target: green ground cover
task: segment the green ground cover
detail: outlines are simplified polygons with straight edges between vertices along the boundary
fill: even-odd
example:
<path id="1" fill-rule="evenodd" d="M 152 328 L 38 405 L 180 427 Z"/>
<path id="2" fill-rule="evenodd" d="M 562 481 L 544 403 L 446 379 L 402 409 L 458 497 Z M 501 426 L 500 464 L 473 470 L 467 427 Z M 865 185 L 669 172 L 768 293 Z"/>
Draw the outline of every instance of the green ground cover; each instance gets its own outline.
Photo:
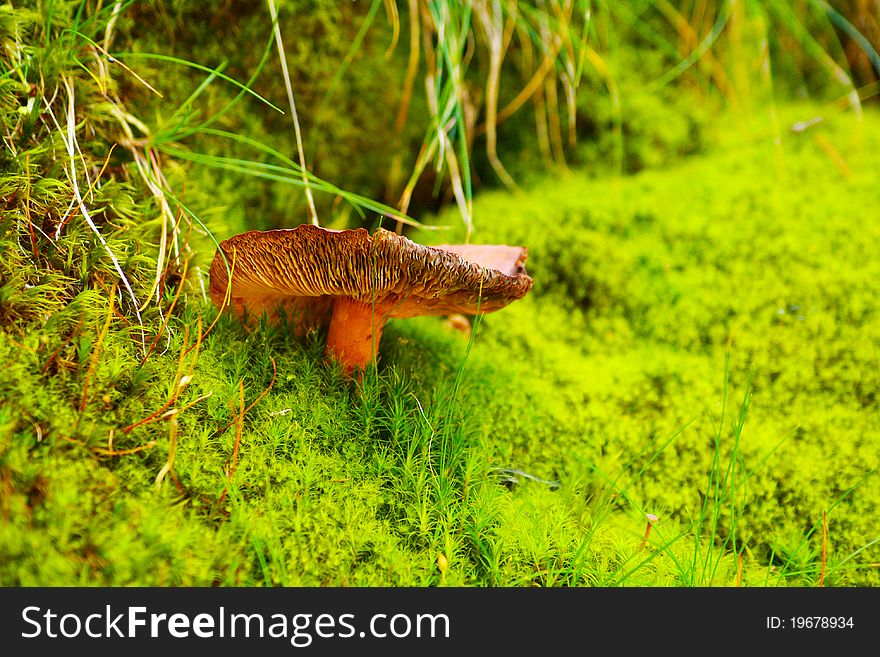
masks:
<path id="1" fill-rule="evenodd" d="M 666 87 L 652 83 L 677 66 L 700 30 L 720 38 L 709 2 L 697 3 L 688 23 L 673 3 L 601 3 L 584 35 L 525 4 L 504 70 L 500 108 L 530 82 L 551 27 L 568 39 L 556 66 L 563 77 L 543 87 L 532 113 L 518 111 L 500 128 L 498 152 L 521 189 L 488 189 L 499 175 L 484 144 L 456 155 L 474 171 L 473 242 L 527 245 L 534 288 L 524 299 L 472 323 L 469 335 L 441 317 L 392 321 L 385 329 L 378 364 L 358 384 L 324 361 L 321 332 L 298 341 L 282 326 L 244 326 L 213 308 L 204 292 L 216 242 L 247 229 L 289 226 L 307 220 L 289 117 L 268 104 L 287 105 L 263 2 L 224 3 L 209 19 L 187 2 L 57 2 L 0 6 L 0 415 L 0 585 L 736 586 L 875 586 L 880 583 L 878 369 L 880 118 L 875 107 L 827 102 L 851 91 L 834 69 L 837 43 L 822 12 L 796 16 L 787 2 L 718 5 L 727 24 L 721 43 Z M 397 25 L 380 14 L 396 3 L 315 2 L 279 4 L 313 172 L 363 196 L 350 206 L 334 193 L 317 196 L 322 226 L 377 225 L 372 198 L 395 203 L 432 119 L 424 94 L 411 97 L 413 123 L 393 129 L 406 84 L 407 50 L 389 47 L 410 29 L 404 11 Z M 430 163 L 409 210 L 432 229 L 407 229 L 408 237 L 427 244 L 463 241 L 466 227 L 451 207 L 450 171 L 433 176 Z M 439 86 L 442 98 L 483 93 L 489 23 L 461 4 L 451 17 L 476 44 L 467 76 Z M 565 150 L 567 66 L 584 66 L 575 106 L 580 142 Z M 423 52 L 458 58 L 454 33 Z M 826 102 L 781 102 L 808 89 Z M 462 133 L 446 126 L 451 145 Z"/>
<path id="2" fill-rule="evenodd" d="M 272 326 L 248 331 L 224 316 L 198 345 L 196 328 L 213 322 L 216 312 L 195 292 L 181 299 L 158 346 L 142 365 L 137 333 L 108 303 L 112 278 L 106 255 L 80 228 L 57 258 L 94 258 L 106 271 L 82 272 L 87 286 L 68 304 L 52 298 L 59 281 L 31 282 L 23 230 L 6 219 L 3 242 L 2 416 L 0 578 L 3 584 L 562 585 L 682 585 L 687 584 L 816 585 L 822 570 L 823 513 L 827 513 L 825 584 L 876 584 L 878 479 L 877 359 L 877 232 L 879 116 L 831 116 L 801 134 L 786 127 L 813 114 L 796 107 L 784 115 L 782 142 L 774 147 L 771 130 L 748 145 L 720 143 L 712 154 L 627 178 L 588 179 L 576 173 L 554 175 L 524 193 L 490 192 L 476 202 L 481 241 L 527 244 L 535 288 L 527 298 L 478 322 L 472 342 L 436 317 L 392 322 L 383 340 L 378 371 L 357 387 L 322 362 L 320 334 L 302 344 Z M 645 512 L 659 518 L 644 548 Z M 451 235 L 424 232 L 419 239 L 444 242 Z"/>

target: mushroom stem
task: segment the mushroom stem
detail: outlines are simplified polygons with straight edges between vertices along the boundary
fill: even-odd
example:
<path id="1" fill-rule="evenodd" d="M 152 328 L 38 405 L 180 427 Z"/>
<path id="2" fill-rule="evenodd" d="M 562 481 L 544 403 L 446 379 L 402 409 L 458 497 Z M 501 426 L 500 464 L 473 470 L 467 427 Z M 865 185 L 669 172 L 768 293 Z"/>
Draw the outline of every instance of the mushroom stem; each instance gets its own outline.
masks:
<path id="1" fill-rule="evenodd" d="M 360 302 L 346 297 L 338 297 L 335 302 L 326 342 L 325 355 L 339 362 L 348 375 L 356 368 L 363 370 L 375 358 L 387 316 L 372 304 Z"/>

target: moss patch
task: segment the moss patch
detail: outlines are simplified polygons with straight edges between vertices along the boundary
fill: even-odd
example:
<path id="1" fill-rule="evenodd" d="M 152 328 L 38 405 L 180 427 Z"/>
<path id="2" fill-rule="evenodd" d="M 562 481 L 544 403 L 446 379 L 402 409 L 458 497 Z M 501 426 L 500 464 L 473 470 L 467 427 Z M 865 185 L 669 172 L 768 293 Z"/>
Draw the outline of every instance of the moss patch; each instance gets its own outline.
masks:
<path id="1" fill-rule="evenodd" d="M 480 241 L 528 244 L 535 289 L 526 299 L 481 321 L 473 344 L 435 317 L 391 323 L 383 341 L 379 374 L 354 387 L 321 362 L 322 335 L 298 344 L 273 327 L 247 331 L 224 317 L 193 351 L 199 320 L 207 327 L 215 312 L 194 294 L 170 317 L 167 336 L 143 363 L 137 334 L 109 309 L 105 278 L 64 302 L 5 273 L 9 296 L 31 294 L 43 304 L 39 313 L 12 312 L 0 337 L 2 415 L 0 577 L 3 584 L 366 585 L 550 585 L 815 584 L 821 572 L 822 514 L 828 512 L 827 584 L 876 584 L 874 510 L 878 503 L 877 373 L 864 365 L 875 357 L 880 328 L 872 300 L 877 294 L 876 228 L 863 214 L 877 205 L 876 116 L 868 113 L 862 125 L 840 116 L 805 134 L 787 134 L 780 151 L 763 141 L 630 178 L 592 180 L 573 174 L 549 179 L 528 193 L 485 195 L 476 205 Z M 648 511 L 661 517 L 645 547 L 640 547 Z M 846 158 L 846 171 L 828 158 L 827 142 Z M 173 467 L 157 483 L 174 445 Z M 436 566 L 439 552 L 449 561 L 445 574 Z M 26 236 L 3 242 L 12 253 Z"/>
<path id="2" fill-rule="evenodd" d="M 157 141 L 223 107 L 240 93 L 198 74 L 174 77 L 160 60 L 138 60 L 141 75 L 167 83 L 163 105 L 132 76 L 108 73 L 111 62 L 82 35 L 101 42 L 111 22 L 112 3 L 91 17 L 82 3 L 55 1 L 29 12 L 0 6 L 2 151 L 0 242 L 0 585 L 643 585 L 817 585 L 876 585 L 878 576 L 877 374 L 877 283 L 878 116 L 830 116 L 803 132 L 788 127 L 818 112 L 809 107 L 779 108 L 780 123 L 703 139 L 704 120 L 666 105 L 675 128 L 656 135 L 657 98 L 640 100 L 638 83 L 626 87 L 628 140 L 621 167 L 646 170 L 637 176 L 595 178 L 596 167 L 537 179 L 526 192 L 485 194 L 475 203 L 476 241 L 526 244 L 536 288 L 524 300 L 475 324 L 472 341 L 434 317 L 395 322 L 386 327 L 378 368 L 356 385 L 324 362 L 322 334 L 296 343 L 282 327 L 243 327 L 212 308 L 205 298 L 205 269 L 216 239 L 292 216 L 284 187 L 175 161 L 141 140 L 135 105 Z M 326 33 L 327 60 L 312 67 L 323 80 L 346 51 L 360 15 L 332 12 L 324 0 L 303 5 L 308 34 Z M 339 140 L 370 155 L 349 180 L 370 190 L 384 141 L 342 115 L 317 136 L 318 152 Z M 244 79 L 254 72 L 259 51 L 227 47 L 265 22 L 217 24 L 227 40 L 201 54 Z M 193 19 L 186 3 L 162 3 L 162 30 L 209 42 L 212 32 Z M 245 124 L 267 142 L 279 125 L 241 102 L 216 124 L 232 131 Z M 347 104 L 392 107 L 397 102 L 374 75 L 355 84 Z M 140 3 L 117 24 L 119 43 L 136 31 L 138 11 L 159 11 L 156 4 Z M 203 133 L 197 146 L 212 155 L 230 146 Z M 383 62 L 385 43 L 367 41 L 362 56 Z M 442 241 L 455 241 L 460 220 L 444 216 Z M 321 163 L 321 172 L 345 172 L 345 157 Z M 305 104 L 320 102 L 319 86 L 302 85 Z M 158 49 L 162 31 L 143 35 L 141 46 Z M 597 114 L 598 136 L 619 119 Z M 298 70 L 310 68 L 309 52 L 294 52 Z M 621 147 L 613 139 L 595 144 L 595 154 Z M 680 155 L 706 149 L 706 155 L 681 162 Z M 261 3 L 245 3 L 241 11 L 263 12 Z M 647 533 L 646 513 L 660 519 Z"/>

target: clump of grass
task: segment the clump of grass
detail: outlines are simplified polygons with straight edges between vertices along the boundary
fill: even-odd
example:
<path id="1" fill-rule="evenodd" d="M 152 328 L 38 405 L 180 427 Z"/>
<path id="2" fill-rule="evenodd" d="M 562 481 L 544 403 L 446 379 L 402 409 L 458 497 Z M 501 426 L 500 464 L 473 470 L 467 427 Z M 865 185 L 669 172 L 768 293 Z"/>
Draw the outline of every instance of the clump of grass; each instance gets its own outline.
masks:
<path id="1" fill-rule="evenodd" d="M 160 124 L 151 141 L 173 158 L 190 157 L 205 165 L 222 167 L 222 174 L 203 173 L 206 187 L 228 183 L 232 175 L 255 176 L 272 184 L 246 183 L 256 190 L 245 199 L 249 223 L 264 226 L 290 225 L 322 216 L 326 226 L 375 225 L 374 212 L 396 221 L 447 201 L 455 203 L 460 219 L 473 230 L 472 195 L 478 185 L 517 185 L 543 169 L 572 164 L 627 173 L 702 150 L 710 117 L 725 105 L 734 108 L 732 130 L 751 120 L 750 106 L 760 114 L 788 84 L 802 80 L 803 92 L 834 102 L 844 93 L 856 108 L 871 91 L 857 92 L 841 53 L 830 14 L 817 2 L 797 13 L 782 1 L 764 5 L 709 2 L 686 3 L 488 2 L 370 2 L 341 8 L 325 0 L 310 8 L 281 7 L 276 31 L 309 41 L 311 48 L 287 47 L 288 76 L 281 68 L 268 9 L 260 3 L 238 7 L 234 15 L 222 9 L 210 16 L 213 31 L 206 35 L 204 18 L 185 3 L 135 3 L 117 21 L 133 42 L 130 51 L 114 53 L 146 67 L 173 61 L 183 65 L 176 82 L 165 81 L 165 92 L 180 106 L 170 113 L 162 103 L 137 103 Z M 289 79 L 299 110 L 304 156 L 315 182 L 289 160 L 302 161 L 289 118 L 272 109 L 285 106 L 285 79 Z M 231 71 L 272 103 L 247 108 L 247 122 L 235 108 L 250 94 L 215 83 Z M 162 34 L 131 33 L 131 20 L 154 11 L 164 17 Z M 264 46 L 247 52 L 228 47 L 243 37 Z M 316 213 L 308 210 L 305 192 L 321 186 Z M 177 50 L 164 61 L 142 55 L 159 47 Z M 186 55 L 194 42 L 205 63 L 194 68 Z M 334 109 L 345 87 L 350 90 L 344 112 Z M 870 53 L 874 46 L 852 34 L 851 41 Z"/>

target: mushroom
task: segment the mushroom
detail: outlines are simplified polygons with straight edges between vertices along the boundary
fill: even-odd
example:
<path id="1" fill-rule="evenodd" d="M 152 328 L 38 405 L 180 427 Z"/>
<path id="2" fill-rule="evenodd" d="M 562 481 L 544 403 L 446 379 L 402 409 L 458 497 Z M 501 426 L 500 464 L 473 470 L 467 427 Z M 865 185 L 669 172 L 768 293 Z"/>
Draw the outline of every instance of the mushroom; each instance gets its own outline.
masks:
<path id="1" fill-rule="evenodd" d="M 221 311 L 227 304 L 239 319 L 266 314 L 272 321 L 285 314 L 294 318 L 293 330 L 298 334 L 329 324 L 325 354 L 339 362 L 348 375 L 356 368 L 364 369 L 375 357 L 386 320 L 422 315 L 481 314 L 496 311 L 528 293 L 534 281 L 525 273 L 526 248 L 501 245 L 459 245 L 423 246 L 395 233 L 379 228 L 372 236 L 365 228 L 338 231 L 305 224 L 289 229 L 245 232 L 221 242 L 210 269 L 210 296 Z"/>

